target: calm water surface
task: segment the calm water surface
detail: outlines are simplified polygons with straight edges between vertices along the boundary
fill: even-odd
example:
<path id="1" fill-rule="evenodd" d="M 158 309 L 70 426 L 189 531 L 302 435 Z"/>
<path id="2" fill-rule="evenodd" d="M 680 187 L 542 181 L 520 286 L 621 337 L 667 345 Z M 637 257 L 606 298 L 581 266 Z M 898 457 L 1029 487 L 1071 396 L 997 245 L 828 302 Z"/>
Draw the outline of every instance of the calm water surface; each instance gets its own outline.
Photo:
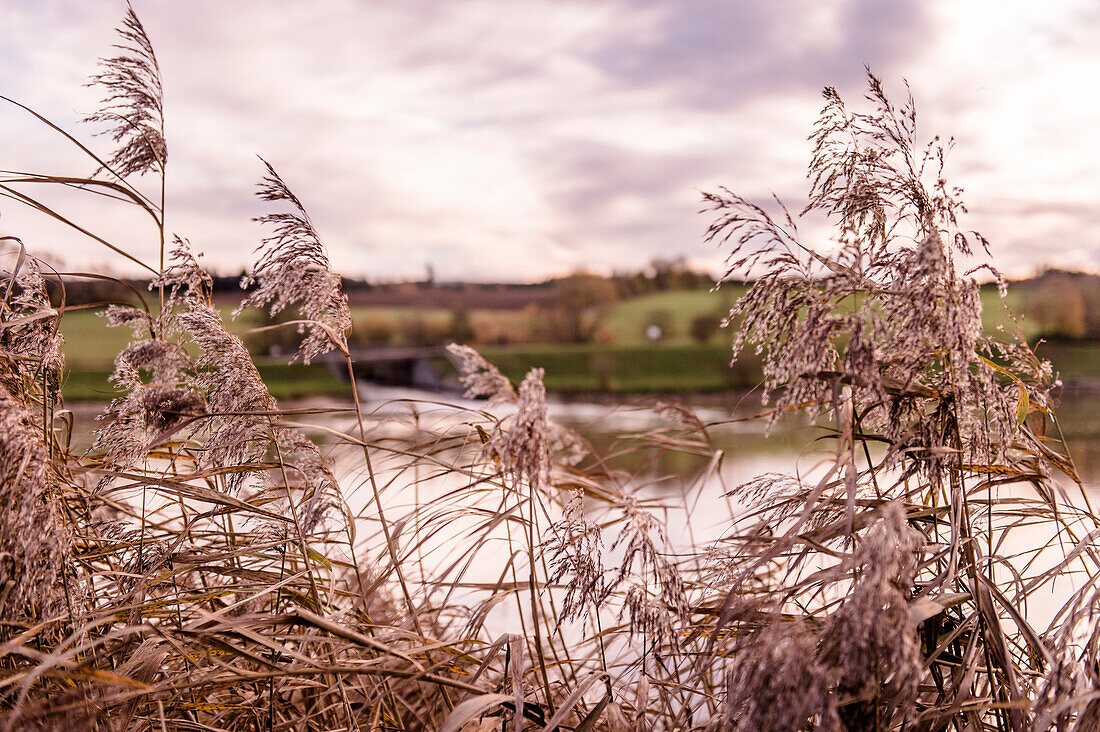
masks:
<path id="1" fill-rule="evenodd" d="M 676 421 L 654 405 L 656 400 L 638 400 L 618 405 L 576 401 L 551 401 L 550 418 L 578 432 L 591 443 L 596 455 L 607 456 L 608 464 L 630 478 L 635 493 L 656 499 L 666 499 L 668 505 L 684 507 L 683 496 L 688 495 L 691 527 L 678 509 L 668 516 L 670 526 L 682 525 L 683 539 L 691 543 L 717 537 L 727 528 L 731 509 L 723 495 L 729 489 L 766 473 L 781 473 L 815 481 L 822 471 L 821 466 L 834 455 L 835 443 L 823 438 L 824 432 L 794 418 L 777 423 L 768 433 L 766 419 L 755 418 L 763 411 L 758 395 L 731 394 L 727 397 L 709 396 L 691 408 L 706 427 L 711 442 L 721 453 L 721 461 L 715 465 L 707 456 L 691 454 L 691 450 L 665 449 L 646 438 L 676 428 Z M 1100 393 L 1066 394 L 1058 413 L 1068 447 L 1088 492 L 1100 495 Z M 484 409 L 485 403 L 364 385 L 363 392 L 368 409 L 374 410 L 379 424 L 389 416 L 409 415 L 410 411 L 421 410 L 429 424 L 433 416 L 448 411 L 433 402 L 446 401 L 474 411 Z M 362 500 L 348 499 L 353 506 Z"/>
<path id="2" fill-rule="evenodd" d="M 722 475 L 736 484 L 765 472 L 799 472 L 811 470 L 829 448 L 827 442 L 814 442 L 823 433 L 793 419 L 780 422 L 767 434 L 765 419 L 753 419 L 764 410 L 756 395 L 731 394 L 727 397 L 708 396 L 702 404 L 687 403 L 707 427 L 712 444 L 723 452 Z M 608 455 L 637 442 L 628 440 L 674 426 L 675 422 L 654 408 L 655 399 L 638 399 L 619 405 L 578 401 L 551 401 L 550 418 L 580 433 L 600 455 Z M 1064 395 L 1057 412 L 1069 451 L 1085 484 L 1100 494 L 1100 391 Z M 447 410 L 440 404 L 454 404 L 471 411 L 484 409 L 484 403 L 430 393 L 363 384 L 360 389 L 365 408 L 370 414 L 368 429 L 396 416 L 407 421 L 413 411 L 435 416 Z M 655 449 L 649 453 L 639 451 L 633 456 L 616 458 L 615 466 L 643 477 L 674 476 L 689 483 L 707 468 L 707 460 L 674 451 L 662 452 Z M 74 438 L 77 450 L 86 447 L 88 433 L 96 427 L 95 417 L 104 410 L 105 404 L 82 403 L 71 406 L 75 414 Z M 347 432 L 350 418 L 345 415 L 316 415 L 300 417 L 301 421 L 312 421 Z M 286 408 L 310 407 L 348 409 L 353 405 L 337 401 L 308 402 L 282 405 Z"/>
<path id="3" fill-rule="evenodd" d="M 824 433 L 794 421 L 779 424 L 767 435 L 765 419 L 753 419 L 762 409 L 756 396 L 729 395 L 728 399 L 710 397 L 693 408 L 715 447 L 722 452 L 720 462 L 682 449 L 667 449 L 651 439 L 657 433 L 669 438 L 677 423 L 649 401 L 618 405 L 577 402 L 551 402 L 551 418 L 579 432 L 621 477 L 634 493 L 652 500 L 651 510 L 662 512 L 671 547 L 699 547 L 728 533 L 730 517 L 738 512 L 725 496 L 726 490 L 768 472 L 812 478 L 835 448 L 831 441 L 818 439 Z M 399 455 L 387 463 L 386 450 L 375 450 L 374 457 L 389 520 L 418 516 L 418 507 L 439 501 L 442 508 L 436 518 L 450 524 L 431 544 L 417 549 L 416 560 L 423 576 L 431 576 L 458 540 L 473 540 L 472 528 L 480 519 L 449 519 L 448 510 L 461 517 L 469 499 L 462 492 L 472 484 L 470 476 Z M 406 450 L 443 431 L 477 440 L 473 426 L 486 404 L 419 392 L 380 388 L 364 384 L 362 389 L 370 441 Z M 1058 412 L 1069 449 L 1089 493 L 1100 496 L 1100 393 L 1066 395 Z M 359 537 L 377 533 L 376 514 L 359 449 L 329 447 L 336 464 L 336 472 L 347 503 L 363 525 Z M 352 417 L 346 412 L 295 417 L 330 429 L 357 435 Z M 92 428 L 102 405 L 76 405 L 77 435 Z M 501 572 L 494 561 L 484 561 L 465 580 L 494 582 Z M 518 618 L 508 605 L 500 608 L 499 626 L 511 633 Z M 331 401 L 283 406 L 347 409 L 351 404 Z M 384 551 L 370 546 L 369 554 L 385 564 Z M 482 496 L 488 510 L 495 510 L 497 498 Z M 486 556 L 508 557 L 508 551 L 490 552 Z M 1033 540 L 1041 546 L 1048 538 L 1036 535 Z M 319 430 L 312 435 L 323 441 L 326 433 Z"/>
<path id="4" fill-rule="evenodd" d="M 812 428 L 796 417 L 778 422 L 769 432 L 766 420 L 756 418 L 764 408 L 755 395 L 730 395 L 726 404 L 708 397 L 706 404 L 693 406 L 693 410 L 708 427 L 708 432 L 715 446 L 723 451 L 730 478 L 744 480 L 764 472 L 801 472 L 812 469 L 829 451 L 831 442 L 819 439 L 825 432 Z M 620 434 L 668 427 L 669 421 L 642 402 L 633 407 L 613 407 L 591 404 L 566 402 L 551 404 L 551 417 L 576 430 L 590 440 L 598 448 L 611 448 Z M 1056 412 L 1066 445 L 1086 486 L 1100 494 L 1100 391 L 1065 395 Z M 705 461 L 690 461 L 681 456 L 666 456 L 665 461 L 654 467 L 654 472 L 664 471 L 688 479 L 705 466 Z"/>

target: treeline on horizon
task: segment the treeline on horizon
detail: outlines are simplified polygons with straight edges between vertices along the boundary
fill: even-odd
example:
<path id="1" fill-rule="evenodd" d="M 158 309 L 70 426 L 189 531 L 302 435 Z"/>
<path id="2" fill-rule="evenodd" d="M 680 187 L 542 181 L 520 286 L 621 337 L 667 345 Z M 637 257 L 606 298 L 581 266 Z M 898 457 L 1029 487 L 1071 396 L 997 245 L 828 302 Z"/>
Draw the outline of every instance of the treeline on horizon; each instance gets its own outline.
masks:
<path id="1" fill-rule="evenodd" d="M 669 259 L 655 258 L 644 269 L 616 272 L 609 276 L 595 274 L 581 268 L 569 274 L 532 283 L 508 282 L 438 281 L 430 268 L 423 280 L 371 281 L 365 278 L 342 277 L 342 286 L 354 304 L 399 306 L 418 305 L 433 307 L 480 307 L 494 309 L 508 309 L 551 300 L 578 280 L 608 282 L 613 288 L 613 296 L 618 299 L 671 290 L 688 290 L 712 287 L 715 282 L 714 273 L 692 268 L 683 257 Z M 64 275 L 43 275 L 53 290 L 59 293 L 63 282 L 66 304 L 71 306 L 123 301 L 128 302 L 136 291 L 143 293 L 149 290 L 150 278 L 90 278 L 66 274 Z M 232 275 L 211 275 L 214 297 L 228 294 L 234 299 L 241 298 L 243 273 Z M 478 296 L 486 299 L 470 302 L 469 298 Z"/>

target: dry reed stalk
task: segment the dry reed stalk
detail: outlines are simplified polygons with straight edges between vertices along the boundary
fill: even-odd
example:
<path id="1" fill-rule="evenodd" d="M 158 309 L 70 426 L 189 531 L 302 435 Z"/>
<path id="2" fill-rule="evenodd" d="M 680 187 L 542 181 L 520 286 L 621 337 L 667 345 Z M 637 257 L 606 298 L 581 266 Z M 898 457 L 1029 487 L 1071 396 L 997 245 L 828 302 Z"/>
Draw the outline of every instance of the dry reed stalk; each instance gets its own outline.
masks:
<path id="1" fill-rule="evenodd" d="M 247 305 L 299 310 L 304 362 L 337 349 L 349 370 L 358 437 L 330 428 L 335 448 L 360 454 L 376 514 L 353 524 L 328 458 L 272 398 L 248 352 L 209 301 L 210 279 L 182 240 L 163 262 L 164 138 L 159 70 L 145 31 L 130 9 L 121 30 L 123 50 L 95 80 L 108 90 L 108 106 L 92 119 L 112 124 L 118 151 L 106 162 L 40 116 L 100 165 L 91 178 L 5 174 L 0 193 L 73 226 L 126 257 L 132 256 L 21 192 L 19 185 L 80 185 L 149 212 L 162 243 L 159 311 L 114 306 L 107 319 L 134 328 L 134 342 L 116 358 L 114 380 L 122 389 L 87 456 L 70 455 L 51 431 L 63 370 L 55 310 L 33 265 L 19 265 L 9 280 L 0 319 L 0 472 L 4 472 L 0 548 L 15 561 L 0 564 L 0 606 L 9 620 L 0 652 L 0 712 L 6 729 L 90 727 L 257 729 L 711 729 L 1091 729 L 1098 715 L 1096 590 L 1085 581 L 1047 630 L 1030 627 L 1026 604 L 1069 573 L 1098 574 L 1097 519 L 1052 483 L 1053 471 L 1074 472 L 1046 431 L 1054 426 L 1051 370 L 1020 341 L 999 341 L 982 334 L 977 282 L 955 262 L 985 240 L 959 230 L 960 194 L 942 181 L 943 146 L 918 146 L 914 105 L 893 106 L 875 77 L 869 77 L 870 113 L 851 112 L 831 89 L 813 137 L 811 205 L 838 224 L 838 248 L 803 244 L 794 223 L 727 191 L 705 197 L 718 216 L 708 236 L 733 243 L 726 277 L 756 267 L 759 277 L 729 316 L 741 324 L 734 351 L 756 345 L 778 414 L 799 411 L 816 418 L 835 448 L 814 478 L 765 475 L 728 492 L 738 507 L 721 541 L 671 550 L 660 510 L 643 489 L 654 451 L 690 456 L 718 475 L 722 459 L 703 421 L 685 408 L 662 408 L 674 426 L 625 440 L 606 455 L 581 455 L 579 439 L 550 420 L 542 371 L 533 370 L 518 388 L 472 349 L 453 346 L 469 395 L 488 397 L 487 410 L 428 404 L 406 434 L 368 433 L 347 347 L 348 304 L 303 204 L 267 163 L 260 198 L 292 208 L 259 219 L 272 227 L 250 278 Z M 1017 539 L 1025 523 L 1044 525 L 1062 544 L 1022 549 Z M 383 511 L 383 490 L 427 495 L 391 521 Z M 151 170 L 161 173 L 159 207 L 125 178 Z M 355 554 L 372 543 L 387 554 L 392 569 L 372 572 Z M 520 634 L 493 634 L 493 612 L 512 607 Z M 687 521 L 703 480 L 681 493 Z M 601 536 L 610 532 L 616 567 L 605 567 Z M 642 469 L 620 466 L 634 454 Z"/>
<path id="2" fill-rule="evenodd" d="M 734 244 L 725 276 L 760 269 L 754 284 L 728 316 L 741 323 L 733 353 L 752 343 L 763 356 L 767 389 L 778 392 L 773 418 L 795 409 L 823 419 L 836 440 L 835 457 L 816 486 L 767 475 L 736 491 L 750 505 L 744 523 L 731 531 L 725 555 L 732 564 L 718 630 L 751 639 L 733 658 L 752 653 L 762 616 L 790 615 L 814 629 L 824 697 L 800 712 L 798 726 L 891 729 L 917 725 L 984 724 L 996 729 L 1025 729 L 1048 653 L 1022 608 L 1030 594 L 1050 585 L 1071 563 L 1091 572 L 1097 561 L 1092 549 L 1077 550 L 1053 568 L 1043 568 L 1042 549 L 1006 554 L 1020 514 L 1049 527 L 1052 534 L 1072 537 L 1097 525 L 1087 506 L 1071 504 L 1049 476 L 1058 469 L 1076 481 L 1070 461 L 1042 434 L 1053 421 L 1050 365 L 1039 362 L 1021 340 L 1004 343 L 982 334 L 977 281 L 956 271 L 955 258 L 971 255 L 974 242 L 989 250 L 982 236 L 959 230 L 960 191 L 947 187 L 943 177 L 944 148 L 937 139 L 923 149 L 916 142 L 916 112 L 911 99 L 899 109 L 888 99 L 878 79 L 869 75 L 870 113 L 851 113 L 831 88 L 814 134 L 810 204 L 837 223 L 839 246 L 826 251 L 801 243 L 792 216 L 776 219 L 767 210 L 727 191 L 704 198 L 719 215 L 707 236 Z M 775 692 L 736 675 L 728 694 L 742 706 L 761 703 Z M 1006 567 L 1019 584 L 1014 597 L 1008 596 L 999 567 Z M 1009 484 L 1034 486 L 1031 496 L 1001 492 Z M 728 712 L 724 726 L 737 729 L 738 720 Z"/>
<path id="3" fill-rule="evenodd" d="M 0 616 L 6 621 L 0 633 L 5 638 L 15 633 L 10 624 L 21 618 L 50 621 L 69 620 L 71 597 L 67 597 L 66 586 L 73 581 L 70 554 L 71 537 L 58 505 L 62 497 L 59 482 L 52 471 L 48 445 L 43 440 L 42 421 L 5 387 L 0 387 L 0 524 Z M 0 368 L 6 369 L 10 362 L 0 361 Z"/>

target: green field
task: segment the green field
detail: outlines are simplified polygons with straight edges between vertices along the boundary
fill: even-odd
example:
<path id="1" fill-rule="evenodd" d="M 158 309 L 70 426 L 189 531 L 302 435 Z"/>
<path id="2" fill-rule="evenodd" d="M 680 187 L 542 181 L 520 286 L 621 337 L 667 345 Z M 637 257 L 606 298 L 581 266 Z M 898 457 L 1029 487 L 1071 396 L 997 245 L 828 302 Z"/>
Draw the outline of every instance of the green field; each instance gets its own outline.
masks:
<path id="1" fill-rule="evenodd" d="M 1100 342 L 1053 342 L 1051 343 L 1041 343 L 1035 348 L 1036 352 L 1041 358 L 1051 361 L 1057 371 L 1062 378 L 1072 381 L 1088 379 L 1094 380 L 1100 378 Z"/>
<path id="2" fill-rule="evenodd" d="M 485 348 L 479 350 L 511 380 L 519 382 L 532 367 L 544 367 L 546 388 L 559 392 L 599 391 L 632 393 L 679 392 L 708 392 L 750 388 L 759 381 L 759 363 L 747 357 L 730 368 L 730 346 L 724 342 L 705 346 L 696 344 L 619 346 L 579 345 Z"/>
<path id="3" fill-rule="evenodd" d="M 736 301 L 747 289 L 743 286 L 726 286 L 715 292 L 708 289 L 660 292 L 620 301 L 611 306 L 605 316 L 603 323 L 604 328 L 612 337 L 612 342 L 619 345 L 642 344 L 647 342 L 643 331 L 653 313 L 663 312 L 670 316 L 674 326 L 672 335 L 665 341 L 674 344 L 692 343 L 689 327 L 692 319 L 699 315 L 712 313 L 724 316 Z M 720 331 L 711 342 L 730 341 L 733 335 L 726 331 Z"/>
<path id="4" fill-rule="evenodd" d="M 63 390 L 65 398 L 72 401 L 107 401 L 119 394 L 108 380 L 113 368 L 114 357 L 131 342 L 131 333 L 128 327 L 109 327 L 104 319 L 91 310 L 73 310 L 64 312 L 62 320 L 62 332 L 65 342 L 64 349 L 68 371 Z M 257 366 L 276 399 L 293 399 L 318 395 L 347 396 L 348 384 L 338 379 L 322 364 L 307 366 L 299 364 L 292 365 L 268 358 L 257 358 Z M 254 318 L 245 313 L 239 322 L 232 319 L 232 307 L 219 307 L 231 331 L 239 332 L 251 326 Z"/>
<path id="5" fill-rule="evenodd" d="M 737 299 L 749 289 L 742 285 L 727 285 L 716 291 L 705 289 L 698 290 L 661 292 L 621 301 L 612 305 L 604 316 L 603 327 L 612 335 L 613 343 L 623 345 L 645 343 L 644 328 L 652 313 L 663 310 L 671 315 L 675 324 L 673 336 L 666 341 L 672 343 L 691 343 L 689 324 L 698 315 L 709 313 L 727 314 Z M 1002 325 L 1009 332 L 1015 327 L 1007 309 L 1019 313 L 1021 296 L 1011 288 L 1003 301 L 994 286 L 985 286 L 981 291 L 983 318 L 987 329 L 991 331 Z M 1020 325 L 1026 338 L 1035 336 L 1035 324 L 1022 319 Z M 732 333 L 728 330 L 719 332 L 712 342 L 732 341 Z"/>
<path id="6" fill-rule="evenodd" d="M 130 327 L 110 327 L 99 314 L 100 310 L 79 309 L 64 311 L 61 329 L 65 344 L 64 349 L 67 364 L 73 369 L 110 369 L 116 355 L 124 349 L 133 339 Z M 218 308 L 229 329 L 234 332 L 239 332 L 252 326 L 256 316 L 249 313 L 243 314 L 239 322 L 232 318 L 233 307 L 223 306 Z"/>
<path id="7" fill-rule="evenodd" d="M 63 312 L 61 331 L 64 338 L 64 349 L 67 365 L 74 369 L 109 369 L 115 356 L 131 342 L 131 333 L 129 327 L 116 328 L 108 327 L 104 319 L 92 310 L 72 310 Z"/>
<path id="8" fill-rule="evenodd" d="M 336 378 L 324 364 L 301 365 L 296 364 L 260 362 L 256 366 L 275 399 L 284 400 L 299 399 L 314 396 L 349 396 L 348 383 Z M 70 368 L 62 390 L 65 399 L 71 401 L 109 401 L 121 393 L 107 381 L 113 370 L 109 368 Z"/>
<path id="9" fill-rule="evenodd" d="M 996 288 L 992 286 L 982 287 L 981 296 L 983 315 L 983 322 L 987 331 L 992 332 L 998 328 L 1002 328 L 1009 333 L 1015 332 L 1017 324 L 1025 337 L 1030 340 L 1036 335 L 1037 327 L 1035 323 L 1024 319 L 1021 313 L 1022 297 L 1020 291 L 1010 288 L 1005 299 L 1001 298 Z M 1010 312 L 1015 314 L 1018 321 L 1014 322 Z"/>

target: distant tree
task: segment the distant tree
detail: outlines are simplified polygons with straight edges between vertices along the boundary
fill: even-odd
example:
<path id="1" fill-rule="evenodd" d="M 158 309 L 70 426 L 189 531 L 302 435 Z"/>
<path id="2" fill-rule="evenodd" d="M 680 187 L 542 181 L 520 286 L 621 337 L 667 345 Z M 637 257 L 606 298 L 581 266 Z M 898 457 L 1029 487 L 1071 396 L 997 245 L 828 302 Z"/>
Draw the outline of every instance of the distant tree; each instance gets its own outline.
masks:
<path id="1" fill-rule="evenodd" d="M 603 352 L 597 352 L 590 357 L 589 364 L 589 371 L 595 377 L 597 384 L 597 388 L 602 391 L 612 391 L 615 387 L 615 381 L 614 377 L 617 370 L 617 363 L 611 356 Z"/>
<path id="2" fill-rule="evenodd" d="M 448 329 L 448 335 L 450 340 L 459 344 L 466 344 L 474 342 L 476 334 L 468 311 L 463 308 L 459 308 L 452 312 L 451 319 Z"/>
<path id="3" fill-rule="evenodd" d="M 351 335 L 351 341 L 358 344 L 377 345 L 384 345 L 393 341 L 397 333 L 396 326 L 391 317 L 385 316 L 372 315 L 354 323 Z"/>
<path id="4" fill-rule="evenodd" d="M 691 269 L 683 256 L 671 258 L 653 258 L 645 269 L 640 271 L 621 271 L 614 274 L 611 279 L 615 284 L 620 297 L 627 298 L 664 290 L 683 290 L 709 288 L 714 284 L 714 278 L 712 274 Z"/>
<path id="5" fill-rule="evenodd" d="M 1049 270 L 1041 275 L 1025 293 L 1022 310 L 1026 316 L 1034 320 L 1040 336 L 1050 338 L 1079 339 L 1100 337 L 1100 290 L 1100 278 L 1086 274 Z"/>
<path id="6" fill-rule="evenodd" d="M 690 334 L 693 339 L 701 344 L 706 344 L 717 333 L 721 326 L 722 316 L 717 313 L 710 312 L 697 315 L 693 318 L 690 324 Z"/>
<path id="7" fill-rule="evenodd" d="M 680 283 L 682 273 L 686 271 L 686 259 L 682 255 L 671 259 L 657 258 L 652 259 L 650 264 L 656 289 L 660 291 L 672 289 L 676 289 Z"/>
<path id="8" fill-rule="evenodd" d="M 280 356 L 294 353 L 300 346 L 303 336 L 294 325 L 285 325 L 265 330 L 250 330 L 280 325 L 299 318 L 300 316 L 296 308 L 287 308 L 272 316 L 265 310 L 250 308 L 242 312 L 238 322 L 245 330 L 242 334 L 242 340 L 251 353 L 256 356 Z"/>
<path id="9" fill-rule="evenodd" d="M 598 331 L 603 315 L 604 307 L 617 299 L 617 290 L 613 282 L 601 276 L 589 273 L 578 272 L 556 281 L 557 302 L 554 308 L 560 337 L 556 339 L 567 342 L 589 342 Z"/>
<path id="10" fill-rule="evenodd" d="M 434 345 L 441 344 L 449 340 L 449 332 L 446 324 L 434 320 L 430 320 L 423 315 L 418 314 L 401 320 L 399 324 L 399 331 L 403 342 L 413 345 Z"/>

